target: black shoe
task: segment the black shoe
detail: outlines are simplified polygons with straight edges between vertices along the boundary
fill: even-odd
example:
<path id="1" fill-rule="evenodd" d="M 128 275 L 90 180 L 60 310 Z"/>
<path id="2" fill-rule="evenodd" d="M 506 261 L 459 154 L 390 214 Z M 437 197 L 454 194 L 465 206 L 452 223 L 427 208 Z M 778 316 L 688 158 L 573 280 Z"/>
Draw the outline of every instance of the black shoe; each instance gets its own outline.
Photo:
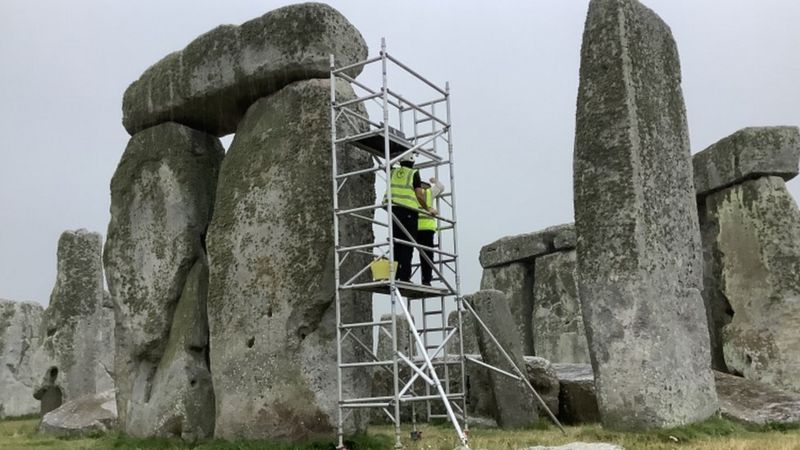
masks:
<path id="1" fill-rule="evenodd" d="M 421 283 L 422 285 L 427 286 L 431 286 L 431 282 L 430 280 L 426 281 L 424 279 Z"/>

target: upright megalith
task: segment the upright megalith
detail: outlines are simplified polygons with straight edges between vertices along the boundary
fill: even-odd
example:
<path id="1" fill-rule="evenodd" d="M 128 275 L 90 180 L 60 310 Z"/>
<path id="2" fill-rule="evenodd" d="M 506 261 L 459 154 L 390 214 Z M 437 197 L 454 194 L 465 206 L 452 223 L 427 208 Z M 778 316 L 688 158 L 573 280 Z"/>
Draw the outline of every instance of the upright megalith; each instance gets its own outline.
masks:
<path id="1" fill-rule="evenodd" d="M 33 368 L 33 357 L 35 349 L 39 346 L 41 320 L 43 309 L 40 305 L 32 302 L 18 302 L 0 299 L 0 418 L 20 416 L 33 414 L 39 411 L 39 403 L 34 399 L 33 394 L 40 376 Z"/>
<path id="2" fill-rule="evenodd" d="M 367 58 L 367 47 L 360 33 L 346 18 L 330 6 L 319 3 L 301 3 L 280 8 L 238 26 L 222 25 L 198 37 L 183 49 L 168 55 L 145 71 L 125 92 L 123 103 L 123 125 L 132 135 L 152 126 L 173 121 L 219 136 L 232 133 L 251 104 L 293 82 L 305 79 L 329 77 L 330 55 L 335 55 L 338 65 L 345 66 Z M 359 66 L 348 73 L 354 77 L 361 71 Z"/>
<path id="3" fill-rule="evenodd" d="M 115 367 L 119 421 L 121 430 L 138 435 L 181 435 L 189 432 L 189 438 L 210 436 L 211 428 L 196 433 L 188 424 L 204 423 L 202 416 L 210 414 L 205 407 L 211 400 L 202 377 L 208 350 L 207 340 L 202 337 L 206 325 L 201 317 L 196 316 L 179 324 L 174 320 L 184 320 L 175 315 L 182 302 L 197 305 L 204 301 L 204 271 L 196 266 L 204 257 L 204 239 L 212 211 L 217 178 L 224 151 L 218 139 L 208 134 L 174 123 L 166 123 L 138 133 L 131 138 L 111 182 L 111 218 L 105 250 L 105 266 L 116 318 L 116 350 Z M 173 403 L 166 403 L 152 394 L 168 388 Z M 156 417 L 170 417 L 169 423 L 160 423 L 153 427 L 142 426 Z M 185 336 L 194 333 L 192 339 L 175 336 L 175 332 Z"/>
<path id="4" fill-rule="evenodd" d="M 786 188 L 784 180 L 776 175 L 750 180 L 710 195 L 705 200 L 705 225 L 714 232 L 707 234 L 710 254 L 713 258 L 711 277 L 716 281 L 709 289 L 712 300 L 724 299 L 732 312 L 729 322 L 721 328 L 720 339 L 725 363 L 728 369 L 745 377 L 785 389 L 800 392 L 800 275 L 800 211 Z"/>
<path id="5" fill-rule="evenodd" d="M 579 295 L 597 387 L 598 404 L 603 423 L 613 429 L 635 429 L 677 425 L 706 419 L 717 410 L 717 400 L 710 366 L 709 337 L 701 291 L 702 263 L 685 110 L 681 91 L 678 53 L 668 26 L 653 12 L 635 0 L 594 0 L 590 2 L 583 39 L 577 107 L 574 176 Z"/>
<path id="6" fill-rule="evenodd" d="M 208 359 L 208 328 L 206 312 L 208 270 L 205 260 L 198 259 L 187 276 L 182 292 L 175 309 L 164 355 L 153 372 L 151 379 L 138 378 L 134 381 L 133 394 L 129 401 L 129 410 L 136 412 L 128 415 L 126 428 L 128 433 L 135 435 L 179 436 L 188 442 L 213 436 L 214 422 L 214 396 Z M 149 395 L 139 395 L 140 389 L 149 389 Z"/>
<path id="7" fill-rule="evenodd" d="M 40 382 L 35 396 L 44 398 L 46 393 L 53 390 L 48 398 L 57 398 L 59 394 L 64 402 L 84 395 L 93 394 L 113 388 L 113 339 L 114 321 L 112 312 L 105 293 L 102 258 L 103 239 L 100 234 L 81 229 L 74 231 L 65 231 L 58 240 L 57 259 L 57 278 L 50 298 L 50 302 L 42 317 L 40 332 L 41 347 L 37 349 L 34 362 Z"/>
<path id="8" fill-rule="evenodd" d="M 507 326 L 513 321 L 506 294 L 497 290 L 482 290 L 465 298 L 474 309 L 478 315 L 516 365 L 524 374 L 527 369 L 520 338 L 513 328 Z M 495 408 L 494 417 L 500 427 L 511 428 L 529 426 L 537 421 L 537 406 L 533 395 L 522 381 L 516 380 L 494 371 L 489 371 L 489 375 Z M 478 342 L 483 362 L 511 373 L 515 373 L 513 367 L 504 356 L 501 350 L 483 327 L 478 324 L 476 327 Z"/>
<path id="9" fill-rule="evenodd" d="M 577 286 L 577 259 L 575 250 L 569 250 L 549 254 L 536 259 L 534 272 L 535 280 L 533 291 L 532 331 L 535 355 L 560 363 L 589 363 L 589 355 Z"/>
<path id="10" fill-rule="evenodd" d="M 777 263 L 778 251 L 790 261 L 797 258 L 789 256 L 798 244 L 795 234 L 797 208 L 780 180 L 789 180 L 797 175 L 800 158 L 800 130 L 796 127 L 777 126 L 744 128 L 724 138 L 693 156 L 694 174 L 704 259 L 704 285 L 703 296 L 706 306 L 711 342 L 712 362 L 715 369 L 724 371 L 733 370 L 760 379 L 768 363 L 755 360 L 791 357 L 791 352 L 778 356 L 764 348 L 759 350 L 752 341 L 748 346 L 752 365 L 741 355 L 735 357 L 734 367 L 728 367 L 723 352 L 723 331 L 736 313 L 740 312 L 734 327 L 750 327 L 768 316 L 780 317 L 788 312 L 783 308 L 792 307 L 795 291 L 781 288 L 762 290 L 766 286 L 789 286 L 797 277 L 795 272 L 784 269 L 790 265 Z M 763 323 L 764 333 L 792 333 L 788 328 L 773 329 L 771 324 Z M 738 201 L 745 194 L 756 202 L 744 204 Z M 749 183 L 767 177 L 776 178 L 769 182 Z M 741 309 L 733 310 L 731 300 Z M 782 243 L 777 247 L 772 239 L 777 239 Z M 752 323 L 752 317 L 760 317 Z"/>
<path id="11" fill-rule="evenodd" d="M 208 308 L 211 343 L 211 369 L 216 397 L 216 436 L 223 438 L 259 438 L 302 439 L 314 436 L 329 436 L 335 431 L 337 406 L 336 331 L 331 177 L 330 84 L 329 80 L 311 80 L 292 83 L 271 96 L 260 99 L 247 110 L 222 166 L 214 216 L 208 234 L 210 269 Z M 374 176 L 366 175 L 351 179 L 340 190 L 340 208 L 374 203 Z M 345 322 L 364 322 L 372 319 L 370 294 L 351 291 L 342 294 L 342 317 Z M 342 389 L 349 398 L 369 395 L 371 372 L 363 368 L 349 368 L 343 372 Z M 370 222 L 344 220 L 340 224 L 342 246 L 374 242 Z M 340 173 L 372 166 L 368 154 L 344 147 L 337 158 Z M 352 254 L 342 265 L 343 277 L 349 278 L 370 261 Z M 347 417 L 346 430 L 363 430 L 368 414 L 358 410 Z M 336 85 L 337 98 L 355 98 L 351 87 L 343 82 Z M 353 333 L 370 348 L 372 335 L 365 330 Z M 345 346 L 343 361 L 365 360 L 365 354 L 354 359 L 350 351 L 360 351 Z"/>

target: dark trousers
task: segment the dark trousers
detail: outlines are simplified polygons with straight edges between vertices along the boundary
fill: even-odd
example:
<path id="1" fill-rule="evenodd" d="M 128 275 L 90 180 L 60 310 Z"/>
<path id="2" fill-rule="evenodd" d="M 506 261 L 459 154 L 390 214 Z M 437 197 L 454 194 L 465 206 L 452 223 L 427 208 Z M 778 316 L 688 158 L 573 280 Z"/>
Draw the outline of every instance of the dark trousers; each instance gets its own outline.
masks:
<path id="1" fill-rule="evenodd" d="M 422 280 L 422 284 L 430 284 L 432 280 L 433 267 L 425 259 L 422 255 L 423 251 L 432 262 L 434 257 L 434 252 L 430 250 L 424 250 L 420 249 L 421 276 Z M 417 242 L 422 245 L 429 247 L 434 247 L 434 237 L 436 232 L 432 230 L 418 230 L 417 235 Z"/>
<path id="2" fill-rule="evenodd" d="M 394 259 L 398 263 L 397 276 L 397 280 L 409 282 L 411 278 L 412 266 L 413 247 L 412 246 L 396 242 L 397 239 L 412 241 L 392 219 L 393 235 L 395 239 L 394 248 Z M 392 206 L 393 213 L 411 235 L 413 240 L 417 240 L 418 212 L 413 210 L 395 205 Z"/>

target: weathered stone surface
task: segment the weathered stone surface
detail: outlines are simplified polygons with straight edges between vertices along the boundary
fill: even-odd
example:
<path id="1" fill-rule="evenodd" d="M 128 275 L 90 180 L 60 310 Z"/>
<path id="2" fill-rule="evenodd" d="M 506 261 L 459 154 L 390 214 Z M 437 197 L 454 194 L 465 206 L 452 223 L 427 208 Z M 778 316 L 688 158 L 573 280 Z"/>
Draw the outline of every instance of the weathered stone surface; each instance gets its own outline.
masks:
<path id="1" fill-rule="evenodd" d="M 178 437 L 190 441 L 212 437 L 214 429 L 214 395 L 208 362 L 208 328 L 206 312 L 208 269 L 204 259 L 196 262 L 188 275 L 174 312 L 171 327 L 163 356 L 156 367 L 147 372 L 140 372 L 135 380 L 128 406 L 126 433 L 136 436 L 157 436 Z"/>
<path id="2" fill-rule="evenodd" d="M 601 420 L 598 408 L 594 382 L 594 375 L 590 364 L 566 363 L 552 364 L 559 381 L 560 386 L 558 418 L 562 423 L 572 425 L 584 423 L 595 423 Z"/>
<path id="3" fill-rule="evenodd" d="M 330 85 L 328 79 L 296 82 L 252 105 L 244 118 L 222 166 L 215 213 L 209 232 L 210 277 L 208 306 L 211 342 L 211 362 L 216 401 L 216 438 L 242 438 L 303 439 L 315 436 L 329 437 L 335 432 L 337 404 L 333 254 L 329 103 Z M 340 192 L 340 208 L 374 203 L 374 176 L 352 177 Z M 342 316 L 346 322 L 364 322 L 372 319 L 370 294 L 351 291 L 341 294 Z M 371 371 L 361 368 L 345 369 L 342 382 L 345 397 L 363 397 L 369 394 Z M 369 222 L 341 221 L 341 245 L 355 245 L 374 241 Z M 372 166 L 368 153 L 343 148 L 337 160 L 341 172 Z M 341 268 L 345 280 L 370 261 L 352 254 Z M 356 411 L 347 419 L 346 428 L 353 431 L 363 429 L 369 412 Z M 353 356 L 362 349 L 344 347 L 343 361 L 364 361 L 367 355 Z M 338 99 L 352 98 L 355 94 L 347 84 L 336 85 Z M 371 347 L 372 334 L 358 329 L 355 336 Z"/>
<path id="4" fill-rule="evenodd" d="M 534 267 L 532 262 L 518 262 L 500 266 L 484 268 L 481 283 L 481 290 L 494 289 L 503 292 L 507 297 L 512 319 L 516 327 L 516 331 L 523 346 L 523 354 L 532 356 L 536 354 L 534 350 L 534 338 L 531 320 L 533 314 L 534 292 Z"/>
<path id="5" fill-rule="evenodd" d="M 123 125 L 132 135 L 152 126 L 171 121 L 179 123 L 220 136 L 233 132 L 250 105 L 260 98 L 267 96 L 295 81 L 314 78 L 329 78 L 329 56 L 333 53 L 340 68 L 367 58 L 367 47 L 361 35 L 339 12 L 327 5 L 318 3 L 301 3 L 280 8 L 238 26 L 222 25 L 198 37 L 183 50 L 170 54 L 146 70 L 143 75 L 126 90 L 123 102 Z M 360 67 L 349 72 L 353 78 L 361 72 Z"/>
<path id="6" fill-rule="evenodd" d="M 146 405 L 155 382 L 173 374 L 172 364 L 178 364 L 184 356 L 173 343 L 174 315 L 191 269 L 204 255 L 204 234 L 210 220 L 216 187 L 216 181 L 224 151 L 217 137 L 174 123 L 166 123 L 138 133 L 131 138 L 111 182 L 111 213 L 104 258 L 109 287 L 115 310 L 116 324 L 116 350 L 115 369 L 120 427 L 123 431 L 144 435 L 157 434 L 155 429 L 147 430 L 132 424 L 148 423 L 155 414 L 152 404 Z M 207 351 L 207 345 L 200 345 L 193 351 L 200 353 Z M 182 402 L 205 400 L 183 398 Z M 170 347 L 178 354 L 167 354 Z M 196 390 L 202 391 L 202 380 Z"/>
<path id="7" fill-rule="evenodd" d="M 721 341 L 727 368 L 748 378 L 800 393 L 800 271 L 800 211 L 780 177 L 765 177 L 745 182 L 705 197 L 706 240 L 708 263 L 711 268 L 707 290 L 713 298 L 726 300 L 733 315 L 729 323 L 722 328 Z M 724 324 L 726 317 L 715 321 Z"/>
<path id="8" fill-rule="evenodd" d="M 719 399 L 721 412 L 727 418 L 750 424 L 785 423 L 795 423 L 800 422 L 800 395 L 780 390 L 758 382 L 715 371 L 716 387 Z"/>
<path id="9" fill-rule="evenodd" d="M 114 318 L 105 293 L 102 258 L 102 238 L 100 234 L 81 229 L 74 231 L 66 231 L 59 237 L 57 253 L 57 277 L 47 309 L 43 313 L 40 334 L 41 346 L 35 351 L 33 364 L 37 380 L 41 380 L 34 392 L 38 397 L 56 400 L 69 401 L 85 395 L 91 395 L 113 388 L 114 384 L 111 374 L 113 366 Z M 57 405 L 55 401 L 47 405 L 41 404 L 48 408 Z"/>
<path id="10" fill-rule="evenodd" d="M 800 160 L 800 130 L 795 126 L 774 126 L 772 127 L 750 127 L 742 129 L 728 136 L 693 156 L 694 180 L 697 195 L 706 195 L 714 191 L 751 179 L 764 176 L 778 176 L 787 181 L 798 175 L 798 164 Z"/>
<path id="11" fill-rule="evenodd" d="M 679 425 L 705 419 L 716 411 L 717 404 L 710 367 L 709 339 L 703 302 L 700 294 L 702 262 L 685 111 L 680 84 L 680 68 L 677 50 L 668 26 L 653 12 L 635 0 L 594 0 L 590 3 L 583 39 L 577 108 L 574 177 L 580 301 L 597 385 L 598 403 L 605 426 L 615 430 Z"/>
<path id="12" fill-rule="evenodd" d="M 710 341 L 711 363 L 713 369 L 728 373 L 729 369 L 725 363 L 723 351 L 722 331 L 725 326 L 729 324 L 733 316 L 733 312 L 727 299 L 720 289 L 719 282 L 721 267 L 719 261 L 720 255 L 714 244 L 719 232 L 719 228 L 713 215 L 709 214 L 705 198 L 698 198 L 698 212 L 702 243 L 703 263 L 703 286 L 702 295 L 705 306 Z"/>
<path id="13" fill-rule="evenodd" d="M 539 255 L 550 253 L 559 249 L 573 248 L 575 244 L 575 230 L 573 224 L 564 224 L 546 228 L 536 232 L 504 237 L 481 248 L 479 260 L 483 268 L 487 268 L 522 261 L 529 261 Z"/>
<path id="14" fill-rule="evenodd" d="M 58 408 L 44 415 L 39 426 L 39 432 L 64 437 L 85 435 L 113 430 L 117 423 L 117 408 L 114 388 L 95 394 L 88 394 L 66 402 Z"/>
<path id="15" fill-rule="evenodd" d="M 575 442 L 559 446 L 540 446 L 528 447 L 522 450 L 624 450 L 624 448 L 616 444 L 600 443 L 595 443 Z"/>
<path id="16" fill-rule="evenodd" d="M 403 315 L 396 315 L 397 335 L 397 346 L 398 350 L 407 356 L 411 357 L 416 346 L 412 347 L 408 323 Z M 381 360 L 390 360 L 393 356 L 393 348 L 391 336 L 392 334 L 392 324 L 387 324 L 380 327 L 384 330 L 378 332 L 376 351 L 376 356 Z M 383 314 L 380 319 L 382 321 L 391 321 L 392 314 Z"/>
<path id="17" fill-rule="evenodd" d="M 470 313 L 466 310 L 462 312 L 461 336 L 464 341 L 463 348 L 464 354 L 478 354 L 479 352 L 475 327 L 476 325 L 474 319 Z M 455 334 L 446 345 L 446 350 L 449 355 L 458 355 L 460 342 L 458 334 Z M 456 327 L 458 320 L 458 311 L 453 310 L 448 314 L 448 327 Z"/>
<path id="18" fill-rule="evenodd" d="M 39 374 L 34 371 L 32 365 L 34 351 L 39 345 L 41 320 L 43 309 L 40 305 L 32 302 L 18 302 L 0 299 L 0 418 L 11 417 L 33 414 L 39 411 L 39 403 L 32 397 L 35 387 L 39 381 Z"/>
<path id="19" fill-rule="evenodd" d="M 523 368 L 525 363 L 522 352 L 522 344 L 516 331 L 506 324 L 513 323 L 506 295 L 496 290 L 482 290 L 465 298 L 472 306 L 478 315 L 519 368 Z M 494 416 L 500 427 L 505 428 L 528 426 L 536 421 L 538 409 L 533 396 L 522 382 L 510 378 L 491 370 L 489 374 L 496 407 Z M 483 361 L 488 364 L 513 373 L 513 369 L 483 328 L 478 325 L 477 330 L 478 342 Z"/>
<path id="20" fill-rule="evenodd" d="M 392 366 L 374 367 L 372 379 L 372 396 L 391 396 L 394 392 Z M 381 329 L 377 334 L 376 356 L 378 360 L 385 361 L 392 360 L 394 354 L 391 336 L 392 332 L 392 324 L 381 325 Z M 396 315 L 397 331 L 397 343 L 398 351 L 411 358 L 413 349 L 410 345 L 409 327 L 404 315 Z M 385 422 L 389 419 L 382 410 L 375 408 L 372 412 L 372 422 Z M 412 416 L 411 404 L 407 403 L 401 405 L 401 418 L 410 420 Z M 407 380 L 410 371 L 404 363 L 399 362 L 399 371 L 403 380 Z M 380 317 L 380 321 L 391 321 L 392 314 L 385 314 Z M 400 389 L 405 381 L 400 381 Z M 417 413 L 421 413 L 422 407 Z"/>
<path id="21" fill-rule="evenodd" d="M 551 362 L 544 358 L 533 356 L 524 356 L 527 377 L 532 386 L 542 398 L 550 411 L 556 416 L 559 409 L 559 397 L 560 383 L 556 372 Z M 540 407 L 540 417 L 546 417 L 546 412 Z"/>
<path id="22" fill-rule="evenodd" d="M 577 270 L 576 251 L 569 250 L 538 257 L 535 262 L 535 281 L 533 291 L 532 329 L 534 348 L 534 354 L 558 363 L 589 363 L 589 356 L 577 289 Z"/>

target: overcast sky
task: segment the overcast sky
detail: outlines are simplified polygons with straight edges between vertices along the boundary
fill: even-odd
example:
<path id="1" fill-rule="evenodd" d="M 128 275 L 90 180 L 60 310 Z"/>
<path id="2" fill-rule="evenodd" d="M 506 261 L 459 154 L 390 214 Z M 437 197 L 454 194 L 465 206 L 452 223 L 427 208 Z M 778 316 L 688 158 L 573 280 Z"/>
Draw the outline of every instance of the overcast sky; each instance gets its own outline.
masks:
<path id="1" fill-rule="evenodd" d="M 46 305 L 55 280 L 57 240 L 62 230 L 84 228 L 105 234 L 109 218 L 109 182 L 129 137 L 121 125 L 121 101 L 124 90 L 149 66 L 220 23 L 238 24 L 291 2 L 230 0 L 216 1 L 0 0 L 0 260 L 0 298 L 36 301 Z M 451 81 L 464 293 L 478 289 L 480 270 L 477 258 L 480 247 L 500 237 L 572 221 L 572 154 L 580 45 L 587 0 L 469 1 L 370 1 L 330 1 L 362 32 L 374 56 L 382 36 L 388 39 L 389 51 L 436 82 Z M 653 0 L 645 2 L 671 26 L 680 52 L 692 148 L 694 153 L 744 126 L 800 124 L 800 4 L 795 0 Z M 791 181 L 790 188 L 797 199 L 800 185 Z"/>

